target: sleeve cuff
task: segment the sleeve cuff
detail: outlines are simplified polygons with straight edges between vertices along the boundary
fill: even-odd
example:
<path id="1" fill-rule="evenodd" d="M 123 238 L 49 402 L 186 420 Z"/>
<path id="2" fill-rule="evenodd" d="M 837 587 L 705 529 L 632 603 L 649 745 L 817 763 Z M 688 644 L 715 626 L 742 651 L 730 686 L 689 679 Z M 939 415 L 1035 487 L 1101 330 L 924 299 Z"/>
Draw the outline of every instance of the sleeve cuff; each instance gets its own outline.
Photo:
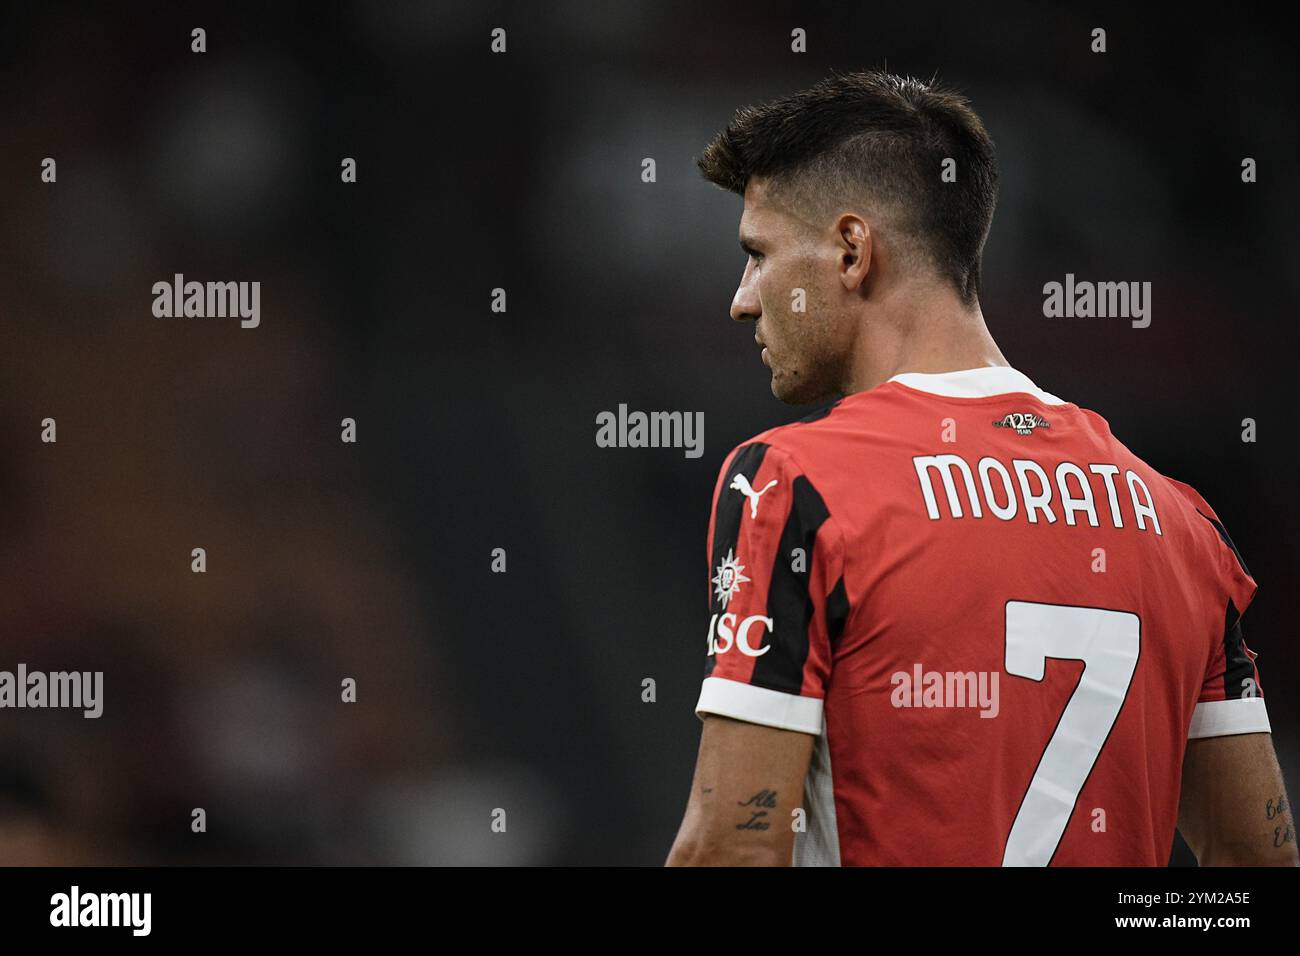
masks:
<path id="1" fill-rule="evenodd" d="M 709 677 L 704 679 L 699 700 L 695 709 L 697 716 L 710 713 L 762 725 L 816 735 L 822 732 L 823 701 L 819 698 L 791 694 L 718 677 Z"/>
<path id="2" fill-rule="evenodd" d="M 1263 697 L 1243 698 L 1200 702 L 1195 706 L 1188 733 L 1188 739 L 1271 731 Z"/>

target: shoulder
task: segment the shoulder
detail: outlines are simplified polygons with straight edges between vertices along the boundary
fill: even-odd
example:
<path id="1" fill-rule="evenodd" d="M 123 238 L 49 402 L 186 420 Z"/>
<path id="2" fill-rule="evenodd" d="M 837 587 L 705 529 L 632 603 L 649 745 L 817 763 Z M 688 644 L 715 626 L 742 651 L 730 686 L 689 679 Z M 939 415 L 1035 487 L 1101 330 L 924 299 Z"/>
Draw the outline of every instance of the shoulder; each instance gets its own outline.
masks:
<path id="1" fill-rule="evenodd" d="M 1237 565 L 1246 576 L 1250 575 L 1244 560 L 1219 516 L 1214 509 L 1199 492 L 1187 483 L 1161 475 L 1162 479 L 1177 493 L 1190 510 L 1199 516 L 1198 522 L 1204 529 L 1204 536 L 1211 541 L 1211 547 L 1218 553 L 1225 563 Z"/>
<path id="2" fill-rule="evenodd" d="M 1191 485 L 1166 475 L 1134 452 L 1113 433 L 1108 422 L 1100 413 L 1088 408 L 1078 407 L 1085 421 L 1091 424 L 1098 436 L 1122 458 L 1127 459 L 1126 466 L 1135 470 L 1154 486 L 1158 485 L 1167 491 L 1166 497 L 1185 515 L 1188 524 L 1209 540 L 1217 537 L 1215 529 L 1222 529 L 1222 524 L 1217 514 L 1205 499 Z"/>
<path id="3" fill-rule="evenodd" d="M 1144 463 L 1145 467 L 1166 490 L 1166 500 L 1172 501 L 1181 513 L 1184 525 L 1190 535 L 1189 552 L 1196 564 L 1213 577 L 1215 590 L 1221 596 L 1225 593 L 1239 615 L 1252 602 L 1258 587 L 1241 554 L 1216 511 L 1196 489 L 1187 483 L 1160 473 Z"/>
<path id="4" fill-rule="evenodd" d="M 767 472 L 780 472 L 792 478 L 796 475 L 811 476 L 824 469 L 827 440 L 839 425 L 838 410 L 842 400 L 837 400 L 815 408 L 798 420 L 765 430 L 733 447 L 724 460 L 719 480 L 742 474 L 752 481 L 760 470 Z"/>

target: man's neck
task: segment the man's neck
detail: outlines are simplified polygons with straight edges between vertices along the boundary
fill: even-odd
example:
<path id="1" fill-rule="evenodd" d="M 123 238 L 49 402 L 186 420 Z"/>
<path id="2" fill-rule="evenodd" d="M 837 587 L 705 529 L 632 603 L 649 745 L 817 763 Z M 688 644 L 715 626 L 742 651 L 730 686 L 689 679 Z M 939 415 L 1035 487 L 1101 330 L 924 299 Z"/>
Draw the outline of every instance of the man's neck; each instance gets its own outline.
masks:
<path id="1" fill-rule="evenodd" d="M 991 366 L 1010 365 L 988 331 L 978 301 L 967 307 L 953 295 L 942 292 L 916 295 L 913 289 L 902 308 L 880 311 L 890 320 L 869 323 L 860 334 L 845 386 L 845 395 L 875 388 L 895 375 L 906 372 L 939 373 Z"/>

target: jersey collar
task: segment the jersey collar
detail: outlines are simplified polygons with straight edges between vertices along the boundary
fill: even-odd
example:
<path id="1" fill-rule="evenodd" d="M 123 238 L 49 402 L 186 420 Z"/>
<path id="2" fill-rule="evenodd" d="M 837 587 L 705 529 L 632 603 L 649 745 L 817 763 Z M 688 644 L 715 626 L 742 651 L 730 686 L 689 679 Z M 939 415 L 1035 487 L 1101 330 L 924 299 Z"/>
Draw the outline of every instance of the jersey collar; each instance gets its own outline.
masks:
<path id="1" fill-rule="evenodd" d="M 986 397 L 1010 393 L 1028 393 L 1046 404 L 1066 404 L 1063 400 L 1038 388 L 1031 379 L 1016 369 L 1004 366 L 989 366 L 941 373 L 921 373 L 913 372 L 901 373 L 888 379 L 914 389 L 946 397 L 975 398 Z"/>

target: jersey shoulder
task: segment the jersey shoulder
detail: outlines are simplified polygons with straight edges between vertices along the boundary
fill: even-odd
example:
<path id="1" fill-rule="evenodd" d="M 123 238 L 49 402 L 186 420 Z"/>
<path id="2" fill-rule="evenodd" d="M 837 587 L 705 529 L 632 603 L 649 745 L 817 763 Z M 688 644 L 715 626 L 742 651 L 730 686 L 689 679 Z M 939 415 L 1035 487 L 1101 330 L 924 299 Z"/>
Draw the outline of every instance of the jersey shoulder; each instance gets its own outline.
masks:
<path id="1" fill-rule="evenodd" d="M 800 419 L 767 429 L 733 447 L 724 458 L 723 473 L 730 469 L 739 457 L 753 457 L 757 454 L 767 455 L 774 449 L 777 453 L 773 458 L 780 458 L 785 468 L 791 468 L 801 472 L 814 466 L 805 460 L 809 452 L 808 439 L 825 430 L 824 426 L 817 428 L 818 424 L 828 422 L 842 400 L 838 399 L 815 409 Z"/>
<path id="2" fill-rule="evenodd" d="M 1164 474 L 1128 448 L 1126 444 L 1115 436 L 1104 416 L 1092 409 L 1076 406 L 1084 421 L 1092 428 L 1094 439 L 1102 441 L 1110 446 L 1131 465 L 1136 464 L 1151 478 L 1167 488 L 1175 505 L 1189 516 L 1189 524 L 1209 533 L 1216 526 L 1222 527 L 1219 517 L 1205 499 L 1190 485 Z"/>
<path id="3" fill-rule="evenodd" d="M 1162 479 L 1178 494 L 1189 509 L 1201 518 L 1201 526 L 1206 529 L 1205 536 L 1211 540 L 1211 546 L 1219 555 L 1222 563 L 1227 565 L 1247 578 L 1251 576 L 1244 559 L 1215 510 L 1198 491 L 1189 484 L 1161 474 Z"/>
<path id="4" fill-rule="evenodd" d="M 1160 498 L 1171 503 L 1180 513 L 1181 523 L 1191 538 L 1198 563 L 1210 569 L 1211 574 L 1219 580 L 1239 610 L 1249 604 L 1257 588 L 1244 560 L 1216 511 L 1192 485 L 1164 474 L 1131 451 L 1111 431 L 1108 423 L 1098 412 L 1081 408 L 1081 412 L 1115 449 L 1144 471 L 1151 482 L 1157 483 L 1165 492 Z"/>

